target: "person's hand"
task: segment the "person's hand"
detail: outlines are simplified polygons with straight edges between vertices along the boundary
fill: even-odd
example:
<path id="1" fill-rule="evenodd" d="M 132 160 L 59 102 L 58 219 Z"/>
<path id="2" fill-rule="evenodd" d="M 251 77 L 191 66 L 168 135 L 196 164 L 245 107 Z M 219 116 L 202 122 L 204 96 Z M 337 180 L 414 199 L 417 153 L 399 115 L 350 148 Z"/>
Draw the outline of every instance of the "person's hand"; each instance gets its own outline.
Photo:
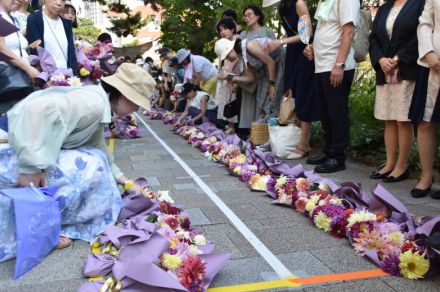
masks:
<path id="1" fill-rule="evenodd" d="M 282 41 L 277 39 L 271 41 L 266 43 L 263 48 L 263 51 L 269 54 L 274 51 L 282 45 Z"/>
<path id="2" fill-rule="evenodd" d="M 268 94 L 271 101 L 274 101 L 275 100 L 276 92 L 275 86 L 271 86 L 270 85 Z"/>
<path id="3" fill-rule="evenodd" d="M 42 172 L 35 174 L 20 174 L 17 180 L 17 186 L 20 187 L 29 187 L 32 183 L 35 187 L 46 186 L 47 186 L 47 182 L 45 174 Z"/>
<path id="4" fill-rule="evenodd" d="M 340 86 L 342 83 L 344 72 L 344 70 L 340 67 L 335 65 L 332 70 L 331 73 L 330 78 L 330 82 L 331 86 L 336 87 Z"/>
<path id="5" fill-rule="evenodd" d="M 131 193 L 139 193 L 139 194 L 143 193 L 144 189 L 145 188 L 136 183 L 134 183 L 127 191 Z"/>
<path id="6" fill-rule="evenodd" d="M 309 45 L 308 47 L 307 45 L 303 51 L 304 56 L 310 61 L 312 61 L 314 57 L 314 55 L 312 47 Z"/>
<path id="7" fill-rule="evenodd" d="M 437 72 L 440 72 L 440 57 L 437 53 L 433 52 L 429 52 L 425 57 L 426 61 L 428 64 L 429 68 Z"/>
<path id="8" fill-rule="evenodd" d="M 393 59 L 389 58 L 386 58 L 384 57 L 379 60 L 379 65 L 381 66 L 382 70 L 385 74 L 391 74 L 395 67 L 396 63 Z"/>
<path id="9" fill-rule="evenodd" d="M 29 66 L 29 67 L 26 71 L 26 73 L 30 79 L 34 79 L 37 78 L 40 73 L 35 67 Z"/>

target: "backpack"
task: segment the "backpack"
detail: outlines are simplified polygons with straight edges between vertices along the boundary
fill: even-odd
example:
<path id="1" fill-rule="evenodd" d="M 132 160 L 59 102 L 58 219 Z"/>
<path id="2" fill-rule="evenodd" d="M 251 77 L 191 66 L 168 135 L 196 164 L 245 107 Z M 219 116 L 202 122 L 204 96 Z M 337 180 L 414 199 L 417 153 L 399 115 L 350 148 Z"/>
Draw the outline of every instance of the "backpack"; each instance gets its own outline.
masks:
<path id="1" fill-rule="evenodd" d="M 356 62 L 361 62 L 365 61 L 368 53 L 369 47 L 369 36 L 372 25 L 372 17 L 370 11 L 365 10 L 361 9 L 360 12 L 360 16 L 359 23 L 356 29 L 356 33 L 353 42 L 354 54 L 354 58 Z"/>

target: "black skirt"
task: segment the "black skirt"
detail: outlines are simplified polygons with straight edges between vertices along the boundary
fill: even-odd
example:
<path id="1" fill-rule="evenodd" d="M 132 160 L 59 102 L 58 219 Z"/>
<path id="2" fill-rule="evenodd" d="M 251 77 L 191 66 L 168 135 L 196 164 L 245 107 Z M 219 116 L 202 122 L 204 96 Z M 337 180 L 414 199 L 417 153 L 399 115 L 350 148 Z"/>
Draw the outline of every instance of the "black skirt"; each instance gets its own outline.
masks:
<path id="1" fill-rule="evenodd" d="M 424 117 L 426 109 L 426 105 L 428 90 L 428 84 L 430 72 L 430 69 L 418 65 L 418 70 L 416 82 L 412 100 L 409 112 L 409 118 L 412 122 L 416 124 L 424 120 Z M 431 118 L 429 122 L 440 123 L 440 90 L 436 99 L 436 100 Z"/>

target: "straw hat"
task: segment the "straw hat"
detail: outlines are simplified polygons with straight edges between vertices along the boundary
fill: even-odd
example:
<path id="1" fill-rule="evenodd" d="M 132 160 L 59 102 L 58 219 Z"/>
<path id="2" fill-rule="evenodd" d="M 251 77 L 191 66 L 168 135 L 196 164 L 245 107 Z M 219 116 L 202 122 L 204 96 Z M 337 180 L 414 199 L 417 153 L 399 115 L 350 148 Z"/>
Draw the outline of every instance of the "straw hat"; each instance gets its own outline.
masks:
<path id="1" fill-rule="evenodd" d="M 235 40 L 229 40 L 225 38 L 222 38 L 215 43 L 215 52 L 220 60 L 221 61 L 223 61 L 233 49 L 235 45 Z"/>
<path id="2" fill-rule="evenodd" d="M 179 49 L 176 54 L 176 58 L 177 58 L 179 64 L 181 64 L 191 53 L 191 52 L 187 50 L 182 48 L 183 49 Z"/>
<path id="3" fill-rule="evenodd" d="M 282 0 L 263 0 L 262 7 L 267 7 L 275 4 L 281 1 Z"/>
<path id="4" fill-rule="evenodd" d="M 119 66 L 115 74 L 107 77 L 101 77 L 102 80 L 115 88 L 128 99 L 137 105 L 147 110 L 151 110 L 151 98 L 154 92 L 155 82 L 153 78 L 142 68 L 136 65 L 128 63 L 124 63 Z"/>

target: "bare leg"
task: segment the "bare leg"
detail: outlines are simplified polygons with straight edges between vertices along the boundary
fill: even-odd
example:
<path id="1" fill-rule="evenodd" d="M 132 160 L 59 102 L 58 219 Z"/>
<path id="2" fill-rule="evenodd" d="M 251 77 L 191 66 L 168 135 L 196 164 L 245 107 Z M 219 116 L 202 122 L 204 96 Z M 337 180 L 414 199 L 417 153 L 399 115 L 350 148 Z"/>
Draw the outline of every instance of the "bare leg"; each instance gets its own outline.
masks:
<path id="1" fill-rule="evenodd" d="M 294 152 L 298 154 L 303 154 L 309 151 L 310 150 L 310 146 L 309 142 L 310 136 L 311 123 L 303 121 L 301 121 L 301 135 L 300 140 Z"/>
<path id="2" fill-rule="evenodd" d="M 398 158 L 395 166 L 390 176 L 397 177 L 403 174 L 406 170 L 408 166 L 407 163 L 408 157 L 410 152 L 414 137 L 413 136 L 413 125 L 409 122 L 397 122 L 399 151 Z"/>
<path id="3" fill-rule="evenodd" d="M 422 121 L 418 126 L 417 135 L 417 141 L 422 173 L 421 174 L 420 179 L 415 188 L 424 190 L 428 188 L 432 183 L 433 175 L 433 169 L 435 152 L 436 140 L 435 133 L 436 125 L 435 123 L 427 122 Z"/>
<path id="4" fill-rule="evenodd" d="M 384 139 L 386 154 L 386 163 L 384 167 L 379 171 L 381 174 L 389 172 L 393 170 L 397 159 L 398 136 L 398 127 L 396 121 L 385 121 L 384 135 Z"/>

